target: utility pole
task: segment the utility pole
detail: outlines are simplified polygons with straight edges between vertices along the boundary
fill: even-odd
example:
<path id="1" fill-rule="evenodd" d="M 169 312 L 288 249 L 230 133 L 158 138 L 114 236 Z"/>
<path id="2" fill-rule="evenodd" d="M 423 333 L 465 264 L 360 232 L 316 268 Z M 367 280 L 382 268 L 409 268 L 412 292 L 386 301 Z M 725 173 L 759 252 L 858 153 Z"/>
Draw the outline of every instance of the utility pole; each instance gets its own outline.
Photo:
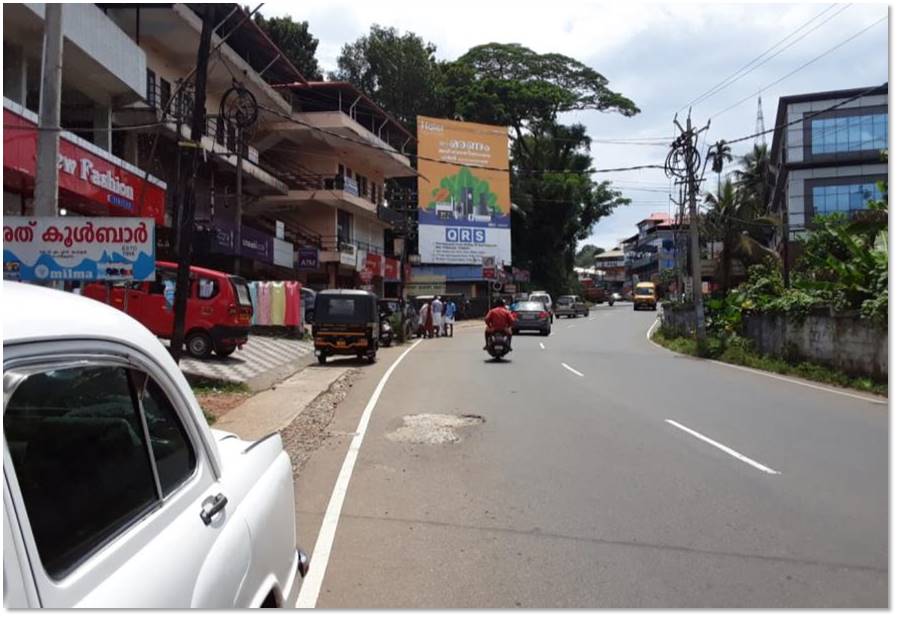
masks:
<path id="1" fill-rule="evenodd" d="M 700 154 L 697 149 L 697 142 L 700 134 L 709 128 L 709 123 L 699 130 L 695 130 L 692 126 L 690 109 L 685 128 L 674 117 L 674 123 L 681 133 L 673 143 L 665 165 L 666 175 L 676 177 L 684 182 L 688 193 L 690 250 L 692 289 L 692 297 L 695 313 L 695 333 L 699 351 L 706 348 L 706 336 L 701 277 L 701 253 L 699 237 L 697 201 L 698 184 L 697 171 L 700 164 Z"/>
<path id="2" fill-rule="evenodd" d="M 62 63 L 63 40 L 62 21 L 63 5 L 58 3 L 45 3 L 45 30 L 43 48 L 41 84 L 39 108 L 39 122 L 34 203 L 34 212 L 36 216 L 58 217 L 58 171 L 57 167 L 59 146 Z"/>
<path id="3" fill-rule="evenodd" d="M 242 244 L 242 213 L 243 153 L 243 128 L 239 125 L 236 130 L 237 165 L 236 170 L 236 185 L 235 232 L 235 236 L 234 240 L 235 244 L 234 271 L 235 276 L 240 274 L 240 268 Z"/>
<path id="4" fill-rule="evenodd" d="M 195 212 L 195 183 L 199 158 L 197 150 L 202 147 L 201 142 L 205 121 L 206 85 L 208 63 L 212 30 L 212 5 L 203 5 L 202 10 L 202 27 L 196 63 L 194 105 L 191 126 L 190 142 L 179 141 L 178 157 L 184 161 L 178 192 L 181 203 L 178 209 L 178 263 L 174 307 L 174 327 L 169 351 L 177 363 L 180 359 L 184 341 L 184 323 L 188 296 L 190 292 L 189 279 L 189 271 L 191 263 Z"/>

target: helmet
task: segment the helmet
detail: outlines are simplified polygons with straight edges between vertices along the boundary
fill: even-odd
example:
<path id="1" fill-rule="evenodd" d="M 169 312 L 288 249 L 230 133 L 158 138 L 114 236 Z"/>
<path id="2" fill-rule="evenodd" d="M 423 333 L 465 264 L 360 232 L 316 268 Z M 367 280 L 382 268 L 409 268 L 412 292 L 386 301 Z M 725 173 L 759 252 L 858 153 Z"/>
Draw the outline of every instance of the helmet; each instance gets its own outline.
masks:
<path id="1" fill-rule="evenodd" d="M 503 307 L 505 307 L 506 304 L 504 298 L 499 297 L 496 302 L 496 306 Z"/>

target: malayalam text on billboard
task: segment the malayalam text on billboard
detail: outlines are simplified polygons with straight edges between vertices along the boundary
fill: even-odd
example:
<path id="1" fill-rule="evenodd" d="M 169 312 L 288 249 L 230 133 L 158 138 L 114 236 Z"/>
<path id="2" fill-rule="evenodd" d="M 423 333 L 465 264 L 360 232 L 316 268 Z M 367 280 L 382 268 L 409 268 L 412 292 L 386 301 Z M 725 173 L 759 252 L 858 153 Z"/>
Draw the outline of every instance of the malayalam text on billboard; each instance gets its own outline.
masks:
<path id="1" fill-rule="evenodd" d="M 75 280 L 80 281 L 155 280 L 155 221 L 151 217 L 28 217 L 6 216 L 3 222 L 3 255 L 4 279 L 26 281 L 54 281 Z"/>
<path id="2" fill-rule="evenodd" d="M 451 264 L 480 264 L 484 256 L 493 256 L 498 263 L 511 263 L 509 162 L 507 127 L 431 118 L 420 116 L 418 120 L 418 140 L 419 250 L 422 263 Z"/>

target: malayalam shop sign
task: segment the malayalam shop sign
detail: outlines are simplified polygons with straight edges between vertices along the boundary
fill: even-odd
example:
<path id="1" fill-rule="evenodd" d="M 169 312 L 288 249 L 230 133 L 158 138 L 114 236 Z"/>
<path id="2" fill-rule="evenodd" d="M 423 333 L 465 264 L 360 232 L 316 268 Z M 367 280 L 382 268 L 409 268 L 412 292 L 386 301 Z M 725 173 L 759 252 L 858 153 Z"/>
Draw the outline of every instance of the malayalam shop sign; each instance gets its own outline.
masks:
<path id="1" fill-rule="evenodd" d="M 127 280 L 147 281 L 155 279 L 155 227 L 153 218 L 118 217 L 25 217 L 5 216 L 3 222 L 3 259 L 4 279 L 26 281 L 104 281 Z"/>

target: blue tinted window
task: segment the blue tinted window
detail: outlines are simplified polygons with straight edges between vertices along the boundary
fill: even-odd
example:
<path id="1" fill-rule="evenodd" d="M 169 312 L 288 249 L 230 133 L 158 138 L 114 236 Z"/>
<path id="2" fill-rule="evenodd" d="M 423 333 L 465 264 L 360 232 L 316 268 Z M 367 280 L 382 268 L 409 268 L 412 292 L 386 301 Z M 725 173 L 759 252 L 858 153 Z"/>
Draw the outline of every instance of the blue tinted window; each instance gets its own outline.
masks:
<path id="1" fill-rule="evenodd" d="M 887 149 L 887 114 L 866 114 L 863 115 L 816 119 L 811 120 L 811 154 L 824 154 Z"/>
<path id="2" fill-rule="evenodd" d="M 812 188 L 814 209 L 816 214 L 831 214 L 835 212 L 849 213 L 851 211 L 861 210 L 867 207 L 868 201 L 881 199 L 882 195 L 876 184 L 871 183 L 819 186 Z"/>

